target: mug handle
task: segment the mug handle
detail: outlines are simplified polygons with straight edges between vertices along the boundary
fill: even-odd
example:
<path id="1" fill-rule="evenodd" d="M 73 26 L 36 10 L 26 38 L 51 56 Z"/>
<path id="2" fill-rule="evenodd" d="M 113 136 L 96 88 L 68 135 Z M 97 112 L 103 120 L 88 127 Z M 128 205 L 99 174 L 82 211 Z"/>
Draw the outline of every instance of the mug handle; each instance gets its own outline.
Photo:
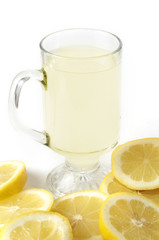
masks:
<path id="1" fill-rule="evenodd" d="M 24 71 L 18 74 L 14 79 L 12 83 L 9 95 L 9 113 L 10 119 L 13 125 L 16 129 L 21 131 L 30 136 L 35 140 L 45 145 L 48 145 L 48 141 L 49 139 L 47 134 L 45 131 L 41 132 L 38 131 L 30 128 L 24 125 L 20 120 L 18 116 L 19 100 L 22 88 L 25 83 L 30 80 L 32 81 L 35 80 L 39 81 L 42 85 L 44 88 L 46 85 L 44 79 L 45 79 L 45 75 L 42 70 L 27 70 L 29 71 Z"/>

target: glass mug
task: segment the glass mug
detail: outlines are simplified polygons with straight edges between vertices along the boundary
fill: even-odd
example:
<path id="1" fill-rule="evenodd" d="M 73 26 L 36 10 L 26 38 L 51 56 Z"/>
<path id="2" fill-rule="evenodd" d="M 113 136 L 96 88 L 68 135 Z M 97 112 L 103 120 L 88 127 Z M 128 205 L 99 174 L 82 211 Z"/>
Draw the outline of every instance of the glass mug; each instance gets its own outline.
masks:
<path id="1" fill-rule="evenodd" d="M 42 58 L 42 70 L 37 70 L 25 71 L 18 74 L 12 83 L 9 100 L 9 110 L 11 119 L 14 126 L 32 137 L 39 142 L 48 146 L 53 150 L 65 156 L 66 160 L 64 164 L 52 170 L 47 179 L 48 186 L 53 193 L 55 197 L 78 190 L 97 189 L 106 173 L 104 168 L 100 164 L 99 158 L 109 149 L 111 149 L 117 144 L 119 139 L 120 119 L 120 92 L 121 86 L 120 73 L 122 44 L 120 39 L 113 34 L 104 31 L 91 29 L 69 29 L 50 34 L 43 39 L 40 43 Z M 38 80 L 43 87 L 43 97 L 44 121 L 45 131 L 41 132 L 31 129 L 23 125 L 18 118 L 17 114 L 21 90 L 24 84 L 30 80 Z"/>

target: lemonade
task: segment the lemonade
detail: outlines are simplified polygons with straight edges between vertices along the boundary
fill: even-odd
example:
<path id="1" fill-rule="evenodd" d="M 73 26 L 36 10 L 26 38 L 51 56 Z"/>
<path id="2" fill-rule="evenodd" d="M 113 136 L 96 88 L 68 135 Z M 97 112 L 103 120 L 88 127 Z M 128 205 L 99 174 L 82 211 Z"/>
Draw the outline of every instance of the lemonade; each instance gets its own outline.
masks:
<path id="1" fill-rule="evenodd" d="M 9 102 L 10 115 L 14 126 L 33 138 L 35 140 L 47 146 L 65 157 L 64 164 L 59 165 L 51 171 L 47 177 L 47 183 L 49 190 L 53 193 L 56 198 L 74 191 L 98 189 L 105 175 L 106 169 L 100 162 L 102 154 L 104 157 L 106 151 L 110 151 L 118 142 L 119 136 L 120 114 L 120 71 L 122 48 L 122 43 L 118 36 L 102 30 L 83 28 L 75 28 L 55 32 L 48 35 L 41 40 L 40 45 L 42 60 L 42 67 L 38 70 L 23 71 L 16 76 L 11 87 Z M 36 81 L 43 85 L 44 122 L 43 131 L 39 131 L 29 128 L 22 123 L 18 115 L 19 102 L 19 98 L 23 84 L 29 81 Z"/>
<path id="2" fill-rule="evenodd" d="M 52 149 L 61 153 L 77 165 L 81 162 L 84 155 L 84 159 L 86 165 L 88 153 L 98 153 L 100 154 L 106 149 L 114 145 L 118 142 L 119 136 L 120 110 L 120 63 L 116 56 L 108 53 L 105 49 L 82 45 L 80 46 L 72 46 L 55 50 L 51 53 L 55 55 L 49 54 L 43 59 L 43 67 L 47 75 L 46 82 L 46 88 L 44 92 L 44 104 L 45 128 L 50 138 L 49 145 Z M 93 154 L 90 156 L 93 162 Z"/>

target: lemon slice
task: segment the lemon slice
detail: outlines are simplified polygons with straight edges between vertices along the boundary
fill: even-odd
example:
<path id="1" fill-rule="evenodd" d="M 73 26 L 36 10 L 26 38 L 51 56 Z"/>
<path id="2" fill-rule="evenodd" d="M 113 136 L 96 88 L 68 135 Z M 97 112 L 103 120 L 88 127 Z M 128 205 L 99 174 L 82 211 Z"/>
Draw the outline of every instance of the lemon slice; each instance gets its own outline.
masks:
<path id="1" fill-rule="evenodd" d="M 123 185 L 114 177 L 112 173 L 109 173 L 103 180 L 100 187 L 99 191 L 103 192 L 109 196 L 110 195 L 115 193 L 124 192 L 135 193 L 139 195 L 142 195 L 150 199 L 156 203 L 159 204 L 159 189 L 149 190 L 132 190 Z"/>
<path id="2" fill-rule="evenodd" d="M 100 186 L 99 191 L 103 192 L 109 196 L 109 195 L 120 192 L 137 192 L 134 190 L 132 190 L 123 185 L 116 179 L 112 173 L 112 172 L 107 175 L 106 176 L 103 180 Z"/>
<path id="3" fill-rule="evenodd" d="M 0 161 L 0 199 L 2 199 L 9 196 L 14 194 L 17 193 L 22 190 L 27 180 L 27 175 L 25 166 L 23 162 L 19 161 Z"/>
<path id="4" fill-rule="evenodd" d="M 42 212 L 38 211 L 36 212 L 32 212 L 21 215 L 14 219 L 6 225 L 3 229 L 1 233 L 1 239 L 4 240 L 72 240 L 72 236 L 71 227 L 69 221 L 64 217 L 59 214 L 51 212 Z"/>
<path id="5" fill-rule="evenodd" d="M 101 209 L 100 216 L 100 230 L 104 240 L 151 240 L 159 240 L 159 206 L 151 201 L 143 197 L 130 193 L 118 193 L 110 196 L 108 198 L 104 203 Z"/>
<path id="6" fill-rule="evenodd" d="M 72 226 L 74 239 L 100 239 L 99 224 L 99 214 L 101 206 L 104 201 L 107 197 L 104 193 L 101 193 L 97 191 L 81 191 L 68 194 L 60 198 L 55 200 L 53 207 L 53 210 L 58 212 L 67 217 L 69 220 Z"/>
<path id="7" fill-rule="evenodd" d="M 4 199 L 0 201 L 0 227 L 1 227 L 5 224 L 11 219 L 16 216 L 29 211 L 34 210 L 41 210 L 48 211 L 52 209 L 53 202 L 53 198 L 51 194 L 48 192 L 44 190 L 40 189 L 26 189 L 8 198 Z"/>
<path id="8" fill-rule="evenodd" d="M 149 138 L 145 139 L 141 139 L 129 142 L 119 146 L 113 151 L 112 156 L 112 170 L 113 174 L 121 183 L 129 188 L 137 190 L 146 190 L 159 188 L 159 138 Z"/>

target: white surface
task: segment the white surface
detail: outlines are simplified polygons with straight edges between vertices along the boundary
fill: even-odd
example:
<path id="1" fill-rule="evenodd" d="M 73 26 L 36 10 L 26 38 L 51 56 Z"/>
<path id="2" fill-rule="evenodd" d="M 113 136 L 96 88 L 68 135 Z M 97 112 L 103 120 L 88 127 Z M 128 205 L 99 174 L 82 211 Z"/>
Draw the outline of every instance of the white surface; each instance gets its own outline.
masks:
<path id="1" fill-rule="evenodd" d="M 42 37 L 49 33 L 66 28 L 79 27 L 86 27 L 103 29 L 117 34 L 122 40 L 124 45 L 123 52 L 123 69 L 122 118 L 121 141 L 142 137 L 159 136 L 159 76 L 159 27 L 158 0 L 151 1 L 147 0 L 135 0 L 131 1 L 125 0 L 113 0 L 109 1 L 105 0 L 82 0 L 78 1 L 72 0 L 47 0 L 43 1 L 31 0 L 24 1 L 18 0 L 5 0 L 0 3 L 1 14 L 0 15 L 0 25 L 1 29 L 0 46 L 1 85 L 0 92 L 0 147 L 0 160 L 20 160 L 25 161 L 29 175 L 27 186 L 38 187 L 45 187 L 45 177 L 51 169 L 63 161 L 63 158 L 46 147 L 35 142 L 23 135 L 16 132 L 10 124 L 8 117 L 8 98 L 9 90 L 13 77 L 19 72 L 26 69 L 40 68 L 40 53 L 38 44 Z M 21 99 L 21 106 L 25 122 L 33 128 L 42 129 L 42 115 L 40 89 L 40 85 L 28 83 L 23 91 L 23 95 Z"/>

